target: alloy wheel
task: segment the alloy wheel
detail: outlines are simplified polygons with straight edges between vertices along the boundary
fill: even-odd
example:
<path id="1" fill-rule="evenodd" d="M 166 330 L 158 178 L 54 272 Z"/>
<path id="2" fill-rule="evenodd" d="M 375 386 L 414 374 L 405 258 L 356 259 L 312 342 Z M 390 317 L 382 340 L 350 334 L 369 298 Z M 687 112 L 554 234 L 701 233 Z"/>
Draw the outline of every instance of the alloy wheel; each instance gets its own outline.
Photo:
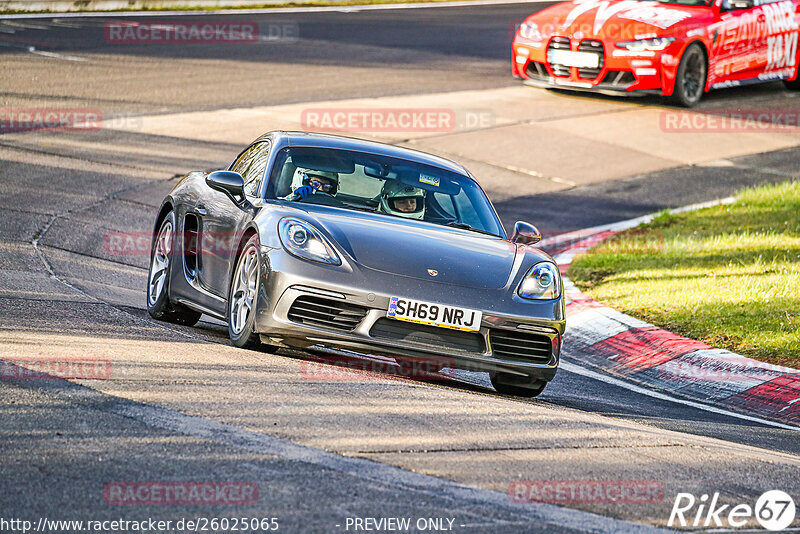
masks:
<path id="1" fill-rule="evenodd" d="M 151 262 L 148 297 L 149 305 L 154 305 L 161 295 L 164 290 L 169 269 L 170 256 L 172 248 L 173 234 L 173 227 L 171 221 L 167 220 L 162 226 L 156 241 L 155 247 Z"/>
<path id="2" fill-rule="evenodd" d="M 234 287 L 231 295 L 230 310 L 230 325 L 234 335 L 242 332 L 252 311 L 256 296 L 259 269 L 257 252 L 255 246 L 250 246 L 243 253 L 237 265 L 237 270 L 234 280 Z"/>

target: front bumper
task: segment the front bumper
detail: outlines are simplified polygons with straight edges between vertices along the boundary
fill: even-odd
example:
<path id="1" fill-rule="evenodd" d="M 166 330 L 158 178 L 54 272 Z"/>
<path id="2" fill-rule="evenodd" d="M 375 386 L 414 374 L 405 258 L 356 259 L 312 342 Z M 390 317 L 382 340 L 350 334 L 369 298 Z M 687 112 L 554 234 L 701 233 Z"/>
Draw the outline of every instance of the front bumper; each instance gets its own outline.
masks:
<path id="1" fill-rule="evenodd" d="M 536 380 L 550 381 L 556 373 L 565 321 L 563 297 L 552 301 L 528 302 L 508 297 L 508 289 L 454 291 L 453 286 L 399 276 L 363 268 L 342 269 L 299 260 L 278 249 L 262 250 L 262 274 L 255 322 L 256 330 L 267 343 L 305 349 L 322 349 L 369 355 L 407 358 L 426 361 L 442 367 L 530 376 Z M 484 314 L 479 333 L 465 335 L 457 331 L 427 327 L 428 339 L 422 336 L 405 339 L 385 335 L 386 328 L 419 329 L 417 325 L 385 318 L 389 300 L 393 295 L 483 310 Z M 307 300 L 328 301 L 353 309 L 359 308 L 365 311 L 350 328 L 332 327 L 328 324 L 308 324 L 292 307 L 301 296 Z M 501 356 L 491 343 L 510 335 L 538 339 L 536 347 L 544 347 L 544 339 L 550 345 L 546 357 L 542 351 L 528 361 L 524 358 Z M 460 340 L 456 343 L 447 343 L 454 336 Z M 460 338 L 468 338 L 469 343 L 462 344 Z"/>
<path id="2" fill-rule="evenodd" d="M 632 90 L 609 83 L 601 83 L 594 85 L 590 83 L 577 81 L 563 80 L 551 77 L 545 79 L 526 79 L 524 83 L 532 87 L 556 89 L 562 89 L 575 91 L 588 92 L 618 96 L 626 96 L 630 97 L 643 96 L 650 94 L 659 94 L 662 92 L 658 89 L 644 90 Z"/>
<path id="3" fill-rule="evenodd" d="M 675 59 L 670 53 L 664 52 L 644 51 L 635 53 L 617 48 L 614 43 L 594 38 L 585 38 L 580 41 L 563 37 L 555 36 L 542 43 L 534 43 L 515 41 L 512 47 L 512 75 L 525 80 L 528 85 L 547 88 L 554 88 L 628 96 L 646 94 L 671 94 L 674 80 Z M 599 67 L 590 69 L 562 66 L 551 64 L 548 59 L 548 53 L 553 47 L 575 51 L 587 51 L 591 50 L 599 56 Z M 585 43 L 591 43 L 594 47 L 586 48 Z"/>

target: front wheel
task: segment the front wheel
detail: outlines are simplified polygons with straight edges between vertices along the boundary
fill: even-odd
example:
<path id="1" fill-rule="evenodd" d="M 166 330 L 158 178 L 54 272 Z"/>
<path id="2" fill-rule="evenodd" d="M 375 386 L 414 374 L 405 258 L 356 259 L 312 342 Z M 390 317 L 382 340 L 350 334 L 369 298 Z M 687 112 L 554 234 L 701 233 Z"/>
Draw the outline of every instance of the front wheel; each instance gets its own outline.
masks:
<path id="1" fill-rule="evenodd" d="M 493 386 L 498 393 L 506 395 L 531 398 L 537 396 L 542 393 L 548 383 L 541 381 L 537 381 L 530 377 L 526 377 L 500 372 L 495 372 L 490 374 L 490 379 Z"/>
<path id="2" fill-rule="evenodd" d="M 259 288 L 260 272 L 257 235 L 252 235 L 244 246 L 235 267 L 230 287 L 227 309 L 227 318 L 229 335 L 234 345 L 243 348 L 257 348 L 261 345 L 259 336 L 255 331 L 255 314 L 257 298 Z"/>
<path id="3" fill-rule="evenodd" d="M 792 90 L 796 90 L 794 91 L 800 90 L 800 74 L 798 74 L 798 79 L 792 81 L 786 80 L 782 81 L 787 89 Z"/>
<path id="4" fill-rule="evenodd" d="M 148 277 L 147 294 L 147 310 L 153 318 L 160 320 L 188 326 L 192 326 L 200 320 L 201 313 L 190 309 L 182 305 L 170 302 L 169 295 L 169 283 L 171 270 L 176 256 L 174 248 L 175 242 L 175 217 L 174 212 L 169 212 L 162 221 L 156 238 L 151 249 L 151 259 Z"/>
<path id="5" fill-rule="evenodd" d="M 680 105 L 689 108 L 694 106 L 699 102 L 703 95 L 707 79 L 708 68 L 705 54 L 701 46 L 697 43 L 693 43 L 685 51 L 679 65 L 676 78 L 672 99 Z"/>

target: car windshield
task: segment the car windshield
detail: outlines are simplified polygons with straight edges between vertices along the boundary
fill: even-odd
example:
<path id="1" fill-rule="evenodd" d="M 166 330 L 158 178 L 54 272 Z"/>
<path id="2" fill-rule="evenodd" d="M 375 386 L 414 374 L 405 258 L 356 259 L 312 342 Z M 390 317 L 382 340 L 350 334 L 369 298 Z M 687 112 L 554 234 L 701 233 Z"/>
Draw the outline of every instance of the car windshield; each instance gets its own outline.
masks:
<path id="1" fill-rule="evenodd" d="M 283 149 L 277 154 L 267 189 L 266 198 L 324 205 L 428 222 L 503 237 L 504 232 L 495 212 L 482 189 L 470 177 L 440 168 L 391 157 L 345 150 L 322 148 L 292 147 Z"/>

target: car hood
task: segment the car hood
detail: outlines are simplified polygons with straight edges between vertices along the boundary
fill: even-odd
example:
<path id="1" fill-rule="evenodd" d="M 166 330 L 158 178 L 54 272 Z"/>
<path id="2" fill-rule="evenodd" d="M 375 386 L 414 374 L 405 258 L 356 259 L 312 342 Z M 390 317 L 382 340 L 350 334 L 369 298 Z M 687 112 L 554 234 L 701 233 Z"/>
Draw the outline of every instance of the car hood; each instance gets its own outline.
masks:
<path id="1" fill-rule="evenodd" d="M 505 287 L 513 269 L 517 246 L 503 239 L 462 230 L 389 216 L 320 207 L 316 206 L 307 210 L 308 220 L 324 231 L 361 267 L 411 278 L 466 287 L 488 289 Z"/>
<path id="2" fill-rule="evenodd" d="M 527 21 L 536 23 L 540 31 L 547 35 L 555 34 L 570 36 L 579 39 L 592 37 L 620 41 L 633 40 L 645 35 L 649 37 L 671 35 L 669 29 L 698 14 L 705 8 L 692 6 L 665 4 L 632 0 L 575 0 L 570 2 L 564 2 L 546 9 L 530 17 Z"/>

